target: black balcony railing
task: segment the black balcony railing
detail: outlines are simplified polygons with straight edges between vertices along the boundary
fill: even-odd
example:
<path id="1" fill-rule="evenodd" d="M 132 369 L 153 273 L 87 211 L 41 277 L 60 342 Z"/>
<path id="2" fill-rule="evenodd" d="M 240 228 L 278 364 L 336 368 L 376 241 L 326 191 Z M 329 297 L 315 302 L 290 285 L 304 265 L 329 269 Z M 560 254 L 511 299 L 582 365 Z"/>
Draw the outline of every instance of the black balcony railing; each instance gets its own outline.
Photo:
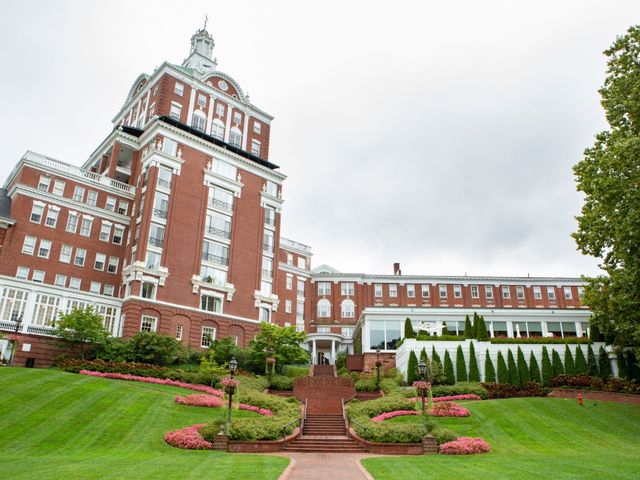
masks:
<path id="1" fill-rule="evenodd" d="M 157 184 L 158 186 L 168 190 L 170 190 L 171 186 L 171 181 L 159 178 L 158 177 Z"/>
<path id="2" fill-rule="evenodd" d="M 155 247 L 157 247 L 162 248 L 164 243 L 164 239 L 161 237 L 150 237 L 149 240 L 149 244 Z"/>
<path id="3" fill-rule="evenodd" d="M 214 263 L 219 265 L 228 266 L 229 262 L 229 261 L 228 257 L 224 257 L 217 255 L 207 253 L 203 253 L 202 256 L 202 260 L 207 262 Z"/>
<path id="4" fill-rule="evenodd" d="M 214 198 L 209 200 L 208 205 L 211 207 L 230 212 L 231 210 L 232 212 L 232 205 L 228 203 Z"/>
<path id="5" fill-rule="evenodd" d="M 159 218 L 166 219 L 167 217 L 167 210 L 157 209 L 154 208 L 153 210 L 153 214 L 154 216 Z"/>
<path id="6" fill-rule="evenodd" d="M 223 230 L 215 227 L 209 226 L 206 229 L 207 233 L 221 237 L 226 239 L 230 239 L 231 237 L 231 232 L 227 230 Z"/>

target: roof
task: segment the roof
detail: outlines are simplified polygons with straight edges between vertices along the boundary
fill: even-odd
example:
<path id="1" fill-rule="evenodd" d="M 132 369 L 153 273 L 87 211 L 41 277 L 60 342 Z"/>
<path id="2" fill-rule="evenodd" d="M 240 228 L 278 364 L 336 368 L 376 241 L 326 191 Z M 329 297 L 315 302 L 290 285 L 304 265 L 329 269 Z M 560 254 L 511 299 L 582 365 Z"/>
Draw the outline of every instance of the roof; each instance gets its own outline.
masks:
<path id="1" fill-rule="evenodd" d="M 11 219 L 11 207 L 12 203 L 11 199 L 8 195 L 6 189 L 0 188 L 0 218 Z"/>

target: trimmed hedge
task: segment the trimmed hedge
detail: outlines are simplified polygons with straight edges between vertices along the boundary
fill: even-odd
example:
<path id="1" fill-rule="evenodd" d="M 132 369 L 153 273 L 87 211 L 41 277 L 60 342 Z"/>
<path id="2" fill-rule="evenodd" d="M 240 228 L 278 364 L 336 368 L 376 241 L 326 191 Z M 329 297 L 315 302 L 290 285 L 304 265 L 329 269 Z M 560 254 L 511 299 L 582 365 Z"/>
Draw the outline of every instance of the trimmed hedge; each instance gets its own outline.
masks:
<path id="1" fill-rule="evenodd" d="M 497 344 L 589 344 L 589 338 L 585 337 L 531 337 L 519 338 L 499 337 L 489 338 L 490 343 Z"/>
<path id="2" fill-rule="evenodd" d="M 539 397 L 546 396 L 549 390 L 545 388 L 538 382 L 526 382 L 521 389 L 514 385 L 506 384 L 486 383 L 482 383 L 482 386 L 487 390 L 489 399 L 519 397 Z"/>
<path id="3" fill-rule="evenodd" d="M 294 383 L 294 379 L 290 377 L 282 375 L 273 375 L 269 387 L 270 389 L 280 391 L 284 391 L 293 390 Z"/>
<path id="4" fill-rule="evenodd" d="M 581 374 L 575 375 L 561 375 L 551 379 L 551 385 L 554 387 L 564 387 L 605 391 L 615 393 L 640 394 L 640 385 L 636 382 L 623 379 L 610 378 L 606 381 L 598 377 Z"/>

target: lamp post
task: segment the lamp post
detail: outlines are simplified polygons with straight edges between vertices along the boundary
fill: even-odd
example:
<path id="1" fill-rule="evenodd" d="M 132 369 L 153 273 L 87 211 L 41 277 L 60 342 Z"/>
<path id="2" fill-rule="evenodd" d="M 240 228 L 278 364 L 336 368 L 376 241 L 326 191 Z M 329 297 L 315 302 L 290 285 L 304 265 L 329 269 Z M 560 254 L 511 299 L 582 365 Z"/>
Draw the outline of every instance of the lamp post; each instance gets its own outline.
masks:
<path id="1" fill-rule="evenodd" d="M 9 366 L 12 366 L 15 355 L 17 351 L 18 346 L 18 342 L 17 335 L 20 329 L 23 317 L 21 316 L 17 318 L 15 322 L 16 324 L 14 330 L 14 337 L 15 337 L 13 341 L 14 343 L 12 350 L 11 357 L 9 362 Z"/>
<path id="2" fill-rule="evenodd" d="M 382 364 L 381 360 L 380 359 L 380 355 L 381 351 L 378 347 L 376 350 L 376 360 L 375 367 L 376 365 L 377 377 L 376 388 L 379 392 L 380 388 L 380 368 Z"/>
<path id="3" fill-rule="evenodd" d="M 272 349 L 270 348 L 265 351 L 265 352 L 268 356 L 266 359 L 269 381 L 269 387 L 271 387 L 273 372 L 274 366 L 276 362 L 276 359 L 272 355 L 276 352 Z"/>
<path id="4" fill-rule="evenodd" d="M 229 363 L 229 367 L 230 377 L 231 381 L 228 387 L 228 397 L 229 395 L 228 404 L 228 415 L 229 425 L 231 422 L 232 398 L 235 390 L 234 377 L 238 364 L 237 360 L 233 356 Z"/>
<path id="5" fill-rule="evenodd" d="M 423 383 L 424 383 L 425 379 L 426 369 L 426 364 L 423 360 L 418 363 L 418 372 L 420 376 Z M 425 388 L 421 388 L 420 390 L 422 405 L 422 415 L 426 417 L 425 400 Z"/>

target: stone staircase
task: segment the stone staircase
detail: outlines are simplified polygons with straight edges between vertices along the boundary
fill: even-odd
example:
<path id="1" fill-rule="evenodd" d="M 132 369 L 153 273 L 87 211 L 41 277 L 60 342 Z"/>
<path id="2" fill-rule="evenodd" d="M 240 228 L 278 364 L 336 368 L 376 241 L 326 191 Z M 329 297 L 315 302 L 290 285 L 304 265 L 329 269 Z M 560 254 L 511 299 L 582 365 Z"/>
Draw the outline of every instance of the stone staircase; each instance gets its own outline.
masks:
<path id="1" fill-rule="evenodd" d="M 328 376 L 335 377 L 334 365 L 316 365 L 313 367 L 313 371 L 312 375 L 313 377 L 324 376 Z"/>
<path id="2" fill-rule="evenodd" d="M 285 451 L 307 452 L 331 452 L 336 453 L 347 452 L 364 452 L 364 446 L 348 437 L 346 434 L 345 424 L 341 414 L 308 414 L 304 424 L 302 435 L 296 439 L 286 444 L 284 448 Z"/>

